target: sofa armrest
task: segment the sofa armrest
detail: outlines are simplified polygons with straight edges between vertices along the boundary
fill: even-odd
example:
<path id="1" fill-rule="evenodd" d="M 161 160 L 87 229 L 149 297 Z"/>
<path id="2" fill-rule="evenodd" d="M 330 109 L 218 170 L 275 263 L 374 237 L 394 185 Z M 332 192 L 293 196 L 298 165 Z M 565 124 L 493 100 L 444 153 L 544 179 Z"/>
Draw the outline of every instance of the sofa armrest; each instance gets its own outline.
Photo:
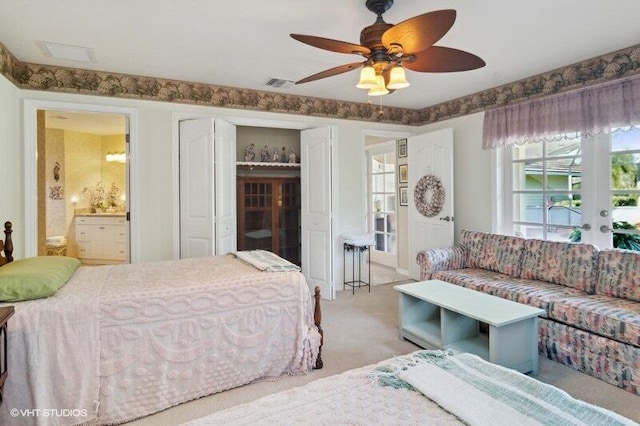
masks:
<path id="1" fill-rule="evenodd" d="M 466 262 L 466 256 L 464 248 L 458 245 L 443 249 L 433 249 L 423 250 L 418 253 L 416 259 L 417 262 L 420 267 L 419 275 L 421 280 L 428 280 L 434 272 L 441 270 L 447 270 L 464 269 Z"/>

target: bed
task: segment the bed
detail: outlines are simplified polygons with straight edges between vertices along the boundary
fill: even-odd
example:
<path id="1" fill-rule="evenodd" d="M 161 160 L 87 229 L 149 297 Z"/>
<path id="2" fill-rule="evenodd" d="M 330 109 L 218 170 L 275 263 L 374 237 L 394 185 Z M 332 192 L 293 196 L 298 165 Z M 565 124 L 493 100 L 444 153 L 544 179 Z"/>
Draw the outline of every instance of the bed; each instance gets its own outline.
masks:
<path id="1" fill-rule="evenodd" d="M 11 303 L 16 309 L 8 328 L 8 376 L 0 409 L 0 424 L 116 424 L 142 417 L 183 402 L 253 382 L 286 375 L 306 374 L 314 367 L 321 367 L 320 349 L 321 341 L 319 289 L 315 290 L 315 307 L 305 277 L 298 271 L 264 272 L 231 255 L 125 265 L 79 266 L 74 258 L 46 257 L 11 261 L 11 232 L 5 232 L 5 258 L 8 262 L 0 270 L 0 279 L 6 279 L 4 272 L 40 258 L 37 269 L 50 267 L 49 262 L 63 262 L 70 271 L 68 281 L 47 297 Z"/>
<path id="2" fill-rule="evenodd" d="M 562 390 L 510 369 L 489 363 L 472 354 L 437 350 L 422 350 L 393 358 L 377 364 L 359 368 L 311 382 L 306 385 L 263 397 L 186 423 L 182 426 L 278 424 L 435 425 L 475 425 L 479 426 L 576 425 L 593 426 L 638 425 L 632 421 L 610 411 L 575 399 Z"/>

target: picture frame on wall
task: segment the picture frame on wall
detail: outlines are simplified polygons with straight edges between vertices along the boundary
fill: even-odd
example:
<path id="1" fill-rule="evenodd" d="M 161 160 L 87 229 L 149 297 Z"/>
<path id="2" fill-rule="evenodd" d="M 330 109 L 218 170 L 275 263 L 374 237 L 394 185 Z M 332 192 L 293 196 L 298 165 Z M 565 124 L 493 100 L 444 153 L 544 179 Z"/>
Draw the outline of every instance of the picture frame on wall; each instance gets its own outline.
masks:
<path id="1" fill-rule="evenodd" d="M 403 139 L 399 139 L 397 142 L 397 154 L 398 158 L 402 158 L 407 157 L 407 139 L 405 138 Z"/>
<path id="2" fill-rule="evenodd" d="M 408 187 L 404 186 L 403 187 L 399 187 L 399 202 L 400 206 L 407 206 L 408 204 Z"/>
<path id="3" fill-rule="evenodd" d="M 399 183 L 408 183 L 408 165 L 406 164 L 402 164 L 404 165 L 399 165 Z"/>

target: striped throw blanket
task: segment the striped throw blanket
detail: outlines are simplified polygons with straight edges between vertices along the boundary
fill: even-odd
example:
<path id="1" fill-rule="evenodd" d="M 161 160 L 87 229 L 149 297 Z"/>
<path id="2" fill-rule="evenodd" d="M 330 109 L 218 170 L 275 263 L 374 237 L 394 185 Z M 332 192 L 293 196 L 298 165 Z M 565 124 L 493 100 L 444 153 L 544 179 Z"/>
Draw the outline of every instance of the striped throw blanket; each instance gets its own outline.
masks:
<path id="1" fill-rule="evenodd" d="M 250 251 L 235 251 L 231 253 L 239 259 L 251 265 L 260 270 L 267 272 L 275 272 L 300 271 L 300 267 L 282 258 L 271 252 L 263 250 L 252 250 Z"/>
<path id="2" fill-rule="evenodd" d="M 580 425 L 589 426 L 638 425 L 631 420 L 603 408 L 575 399 L 562 390 L 510 369 L 486 362 L 475 355 L 450 351 L 439 351 L 425 350 L 394 358 L 373 370 L 368 376 L 382 385 L 419 391 L 445 409 L 470 425 L 494 426 L 501 425 Z"/>

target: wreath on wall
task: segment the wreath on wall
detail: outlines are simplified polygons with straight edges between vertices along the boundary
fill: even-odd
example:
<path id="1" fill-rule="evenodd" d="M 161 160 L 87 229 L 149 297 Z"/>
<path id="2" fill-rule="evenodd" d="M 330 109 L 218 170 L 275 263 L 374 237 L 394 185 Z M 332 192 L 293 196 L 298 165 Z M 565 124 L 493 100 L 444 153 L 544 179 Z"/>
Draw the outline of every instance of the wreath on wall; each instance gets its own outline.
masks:
<path id="1" fill-rule="evenodd" d="M 414 190 L 414 200 L 417 210 L 423 215 L 427 217 L 433 217 L 441 212 L 445 198 L 445 192 L 441 181 L 436 176 L 430 175 L 426 175 L 419 179 Z"/>

